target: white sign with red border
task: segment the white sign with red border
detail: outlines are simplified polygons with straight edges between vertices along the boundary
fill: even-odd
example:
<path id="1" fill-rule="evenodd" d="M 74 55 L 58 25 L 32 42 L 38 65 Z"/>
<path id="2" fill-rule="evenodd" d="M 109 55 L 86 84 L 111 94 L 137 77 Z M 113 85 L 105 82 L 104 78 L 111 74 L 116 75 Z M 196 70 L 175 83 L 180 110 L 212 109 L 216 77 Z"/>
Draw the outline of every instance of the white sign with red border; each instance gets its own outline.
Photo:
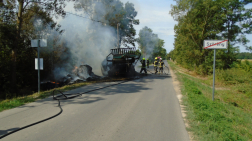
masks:
<path id="1" fill-rule="evenodd" d="M 206 49 L 227 49 L 228 45 L 228 40 L 204 40 L 203 44 L 203 48 Z"/>

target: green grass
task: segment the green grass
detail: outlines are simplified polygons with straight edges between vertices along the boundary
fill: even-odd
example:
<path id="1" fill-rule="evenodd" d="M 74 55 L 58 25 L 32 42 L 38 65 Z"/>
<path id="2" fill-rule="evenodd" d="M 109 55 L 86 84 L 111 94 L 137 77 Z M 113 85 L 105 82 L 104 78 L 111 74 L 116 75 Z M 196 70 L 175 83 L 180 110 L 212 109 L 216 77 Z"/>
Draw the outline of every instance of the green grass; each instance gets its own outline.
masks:
<path id="1" fill-rule="evenodd" d="M 16 107 L 21 106 L 28 103 L 36 101 L 36 100 L 45 98 L 52 95 L 52 92 L 57 89 L 63 92 L 67 91 L 80 87 L 91 84 L 95 83 L 108 82 L 115 81 L 119 81 L 126 80 L 126 78 L 116 78 L 112 79 L 107 79 L 96 81 L 92 81 L 88 82 L 78 83 L 70 85 L 66 85 L 62 87 L 58 88 L 56 88 L 46 91 L 41 91 L 40 94 L 36 93 L 33 94 L 28 96 L 22 97 L 18 97 L 10 99 L 2 100 L 0 100 L 0 112 L 4 110 L 11 109 Z M 58 94 L 58 92 L 55 92 L 55 94 Z"/>
<path id="2" fill-rule="evenodd" d="M 167 61 L 172 69 L 175 70 L 178 79 L 182 84 L 181 88 L 183 96 L 183 103 L 186 107 L 187 115 L 187 121 L 189 122 L 189 126 L 187 130 L 191 131 L 195 135 L 195 140 L 204 141 L 245 141 L 252 140 L 252 116 L 251 111 L 246 110 L 238 104 L 236 103 L 235 99 L 237 96 L 236 92 L 232 88 L 229 90 L 216 90 L 215 95 L 216 95 L 214 103 L 212 100 L 212 90 L 211 85 L 206 83 L 209 83 L 209 79 L 202 79 L 191 76 L 187 74 L 180 73 L 177 71 L 178 67 L 173 62 Z M 245 105 L 251 105 L 251 100 L 242 100 Z M 229 95 L 229 98 L 233 100 L 233 102 L 225 100 L 225 95 Z"/>
<path id="3" fill-rule="evenodd" d="M 41 91 L 40 94 L 36 93 L 33 94 L 28 96 L 22 97 L 18 97 L 10 99 L 2 100 L 0 102 L 0 112 L 4 110 L 5 110 L 17 107 L 25 104 L 28 103 L 36 101 L 36 100 L 45 98 L 53 94 L 52 93 L 52 92 L 57 89 L 63 92 L 80 87 L 85 85 L 92 84 L 89 82 L 83 82 L 85 83 L 80 83 L 69 85 L 64 86 L 59 88 L 52 89 L 47 91 Z"/>

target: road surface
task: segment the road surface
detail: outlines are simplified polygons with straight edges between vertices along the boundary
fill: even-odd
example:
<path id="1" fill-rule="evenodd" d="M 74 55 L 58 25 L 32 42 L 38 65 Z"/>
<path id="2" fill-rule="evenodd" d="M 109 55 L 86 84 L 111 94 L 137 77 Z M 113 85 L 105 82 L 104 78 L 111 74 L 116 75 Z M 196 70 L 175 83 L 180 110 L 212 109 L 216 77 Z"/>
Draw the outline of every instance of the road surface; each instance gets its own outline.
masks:
<path id="1" fill-rule="evenodd" d="M 160 75 L 150 75 L 133 81 L 129 81 L 121 84 L 85 94 L 79 97 L 61 102 L 63 113 L 55 118 L 17 132 L 2 139 L 2 141 L 88 141 L 189 141 L 189 139 L 182 116 L 179 103 L 172 82 L 172 78 L 168 75 L 164 76 Z M 9 110 L 4 111 L 0 113 L 0 136 L 4 134 L 27 125 L 49 117 L 54 115 L 60 111 L 58 107 L 58 102 L 49 97 L 26 105 Z M 110 82 L 108 83 L 100 83 L 82 87 L 68 92 L 69 93 L 84 92 L 95 88 L 99 88 L 113 84 L 117 82 Z M 150 66 L 149 70 L 153 72 L 153 66 Z"/>

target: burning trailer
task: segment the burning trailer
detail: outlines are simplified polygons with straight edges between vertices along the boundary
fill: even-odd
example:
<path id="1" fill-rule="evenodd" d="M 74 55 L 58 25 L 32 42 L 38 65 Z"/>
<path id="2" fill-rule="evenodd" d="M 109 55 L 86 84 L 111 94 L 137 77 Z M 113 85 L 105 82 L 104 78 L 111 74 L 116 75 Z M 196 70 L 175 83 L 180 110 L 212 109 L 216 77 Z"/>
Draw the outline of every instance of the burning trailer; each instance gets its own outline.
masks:
<path id="1" fill-rule="evenodd" d="M 111 51 L 110 53 L 102 63 L 102 65 L 101 70 L 104 76 L 115 77 L 129 77 L 134 76 L 136 75 L 135 66 L 137 62 L 141 56 L 141 53 L 136 51 L 136 48 L 119 48 L 115 49 L 111 49 Z"/>

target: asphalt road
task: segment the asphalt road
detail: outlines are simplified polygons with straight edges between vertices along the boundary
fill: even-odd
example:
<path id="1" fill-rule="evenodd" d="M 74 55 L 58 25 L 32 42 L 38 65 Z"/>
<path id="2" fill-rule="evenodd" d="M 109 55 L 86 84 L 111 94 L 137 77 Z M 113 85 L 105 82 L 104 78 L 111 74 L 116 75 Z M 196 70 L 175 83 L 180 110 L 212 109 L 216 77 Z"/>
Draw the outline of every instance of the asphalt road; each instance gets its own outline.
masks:
<path id="1" fill-rule="evenodd" d="M 129 81 L 121 84 L 85 94 L 79 97 L 61 102 L 63 113 L 55 118 L 17 132 L 2 139 L 2 141 L 188 141 L 189 139 L 181 113 L 179 103 L 172 82 L 171 76 L 167 75 L 149 75 L 145 77 L 133 81 Z M 59 112 L 58 103 L 50 97 L 13 109 L 4 111 L 0 113 L 0 136 L 4 134 L 27 125 L 49 117 Z M 67 92 L 69 93 L 84 92 L 95 88 L 99 88 L 113 84 L 117 82 L 110 82 L 108 83 L 101 83 L 83 87 Z M 151 65 L 149 70 L 153 72 L 153 68 Z"/>

